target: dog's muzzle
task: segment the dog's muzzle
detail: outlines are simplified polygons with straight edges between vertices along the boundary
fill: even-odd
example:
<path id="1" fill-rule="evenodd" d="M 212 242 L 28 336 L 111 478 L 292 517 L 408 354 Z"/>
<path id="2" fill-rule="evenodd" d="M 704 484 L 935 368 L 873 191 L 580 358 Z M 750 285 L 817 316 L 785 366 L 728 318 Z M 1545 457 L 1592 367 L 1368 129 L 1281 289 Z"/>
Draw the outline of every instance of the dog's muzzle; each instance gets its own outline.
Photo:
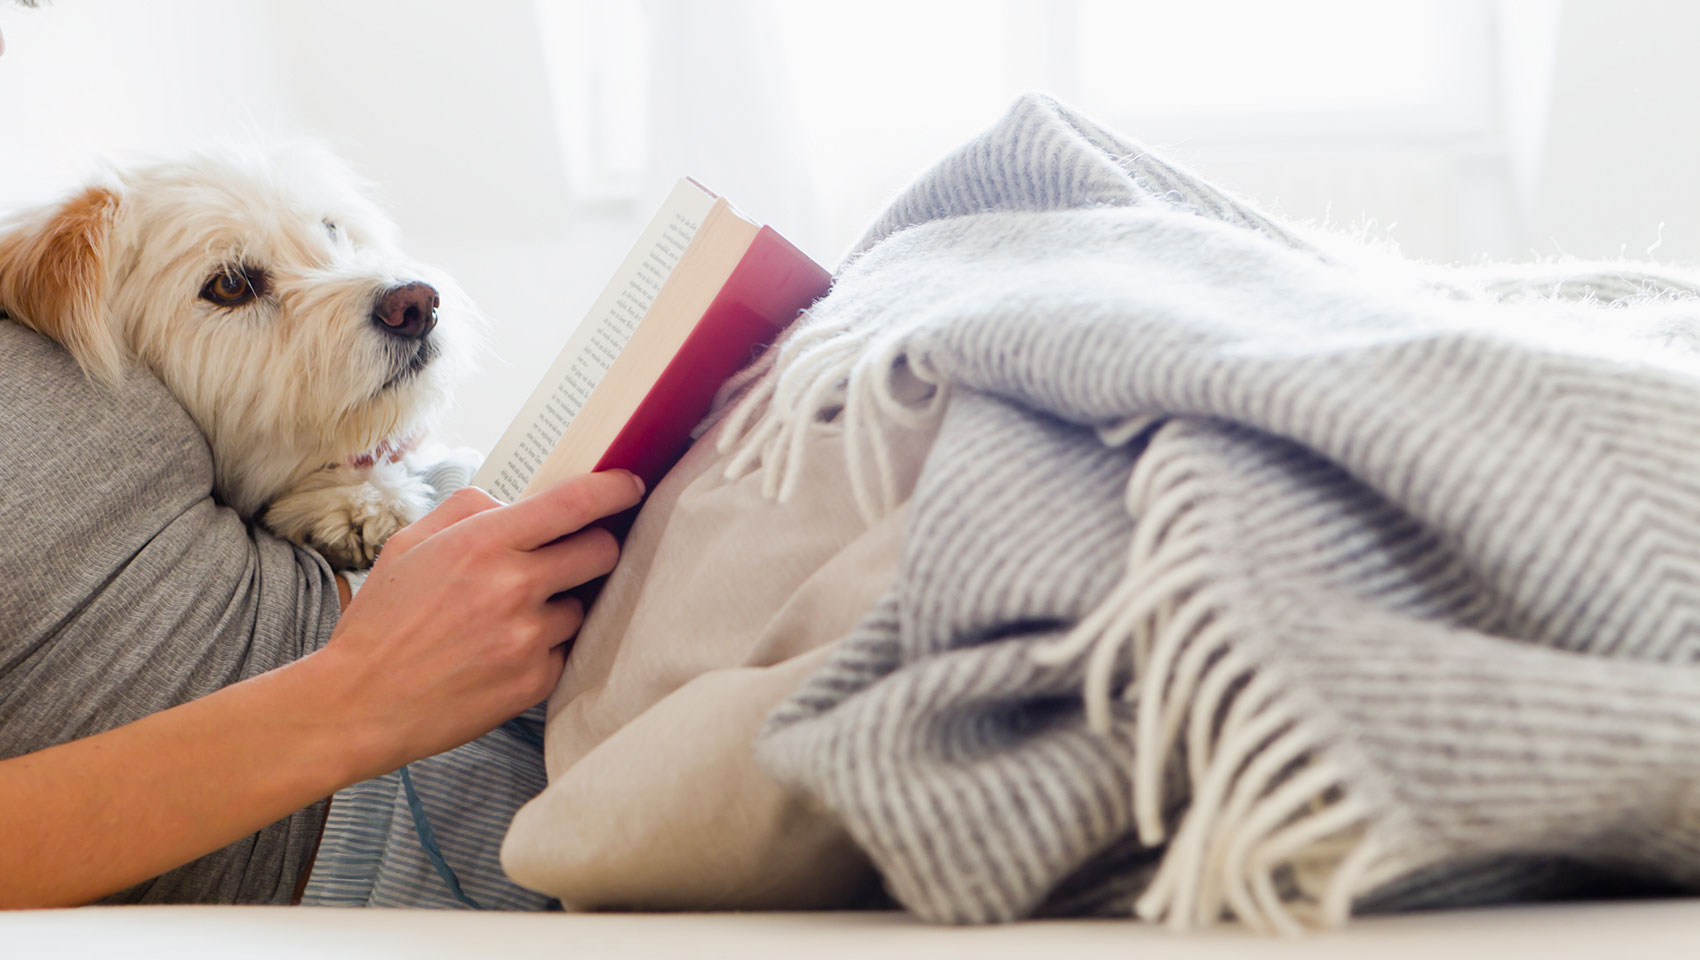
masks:
<path id="1" fill-rule="evenodd" d="M 381 393 L 409 380 L 436 359 L 440 352 L 435 342 L 421 338 L 410 341 L 392 341 L 393 372 L 389 378 L 379 389 Z"/>

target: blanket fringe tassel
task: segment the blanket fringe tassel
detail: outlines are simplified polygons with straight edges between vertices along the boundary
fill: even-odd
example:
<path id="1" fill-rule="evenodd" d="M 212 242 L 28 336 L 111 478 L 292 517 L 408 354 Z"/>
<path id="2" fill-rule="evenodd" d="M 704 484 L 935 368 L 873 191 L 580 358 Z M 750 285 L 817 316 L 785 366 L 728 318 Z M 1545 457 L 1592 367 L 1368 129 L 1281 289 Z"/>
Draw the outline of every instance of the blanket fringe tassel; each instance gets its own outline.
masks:
<path id="1" fill-rule="evenodd" d="M 764 495 L 784 503 L 792 497 L 801 478 L 807 438 L 814 432 L 843 432 L 848 473 L 859 514 L 870 525 L 896 508 L 899 500 L 897 469 L 890 456 L 889 429 L 922 429 L 942 411 L 947 391 L 940 378 L 906 351 L 906 330 L 865 329 L 849 324 L 809 324 L 806 316 L 793 334 L 766 354 L 762 361 L 724 385 L 715 407 L 728 406 L 726 427 L 719 439 L 718 452 L 730 454 L 723 474 L 729 481 L 761 469 Z M 899 371 L 904 371 L 928 388 L 916 400 L 901 395 L 896 385 Z"/>
<path id="2" fill-rule="evenodd" d="M 1254 661 L 1220 588 L 1208 584 L 1194 506 L 1199 496 L 1192 464 L 1183 458 L 1142 458 L 1127 483 L 1127 508 L 1139 521 L 1131 544 L 1126 579 L 1068 635 L 1034 654 L 1037 661 L 1054 665 L 1085 658 L 1084 696 L 1088 723 L 1098 734 L 1111 735 L 1117 663 L 1131 655 L 1134 678 L 1120 694 L 1132 709 L 1134 819 L 1139 840 L 1148 847 L 1168 843 L 1155 877 L 1134 906 L 1138 916 L 1182 930 L 1205 927 L 1230 916 L 1255 929 L 1291 934 L 1346 922 L 1355 896 L 1385 879 L 1376 868 L 1382 860 L 1372 829 L 1374 806 L 1349 784 L 1342 764 L 1332 755 L 1330 734 L 1293 704 L 1287 688 L 1265 662 Z M 1179 749 L 1189 793 L 1172 838 L 1164 819 L 1165 774 Z"/>

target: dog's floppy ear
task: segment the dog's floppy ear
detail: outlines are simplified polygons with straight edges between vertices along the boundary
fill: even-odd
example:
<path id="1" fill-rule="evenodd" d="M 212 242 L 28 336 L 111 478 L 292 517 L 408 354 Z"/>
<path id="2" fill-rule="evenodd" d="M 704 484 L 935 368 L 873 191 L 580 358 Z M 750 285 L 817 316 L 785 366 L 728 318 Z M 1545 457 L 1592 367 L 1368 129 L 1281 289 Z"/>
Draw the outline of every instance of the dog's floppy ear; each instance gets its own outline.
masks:
<path id="1" fill-rule="evenodd" d="M 111 188 L 93 185 L 58 206 L 11 223 L 0 235 L 0 312 L 63 344 L 92 379 L 113 384 L 121 377 L 126 357 L 117 333 L 105 317 L 106 278 L 105 253 L 119 197 Z"/>

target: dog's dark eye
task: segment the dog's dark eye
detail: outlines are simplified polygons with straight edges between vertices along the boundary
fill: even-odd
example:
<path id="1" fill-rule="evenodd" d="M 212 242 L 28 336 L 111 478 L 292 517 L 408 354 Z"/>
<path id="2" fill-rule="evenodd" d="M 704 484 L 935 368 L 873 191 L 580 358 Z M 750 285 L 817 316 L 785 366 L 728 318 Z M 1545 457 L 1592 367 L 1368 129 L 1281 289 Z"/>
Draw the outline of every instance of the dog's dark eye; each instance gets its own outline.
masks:
<path id="1" fill-rule="evenodd" d="M 256 298 L 262 293 L 263 278 L 247 267 L 236 267 L 214 274 L 201 289 L 199 296 L 215 305 L 228 308 L 242 305 Z"/>
<path id="2" fill-rule="evenodd" d="M 339 229 L 337 224 L 329 220 L 321 221 L 327 232 L 333 241 L 337 239 Z"/>

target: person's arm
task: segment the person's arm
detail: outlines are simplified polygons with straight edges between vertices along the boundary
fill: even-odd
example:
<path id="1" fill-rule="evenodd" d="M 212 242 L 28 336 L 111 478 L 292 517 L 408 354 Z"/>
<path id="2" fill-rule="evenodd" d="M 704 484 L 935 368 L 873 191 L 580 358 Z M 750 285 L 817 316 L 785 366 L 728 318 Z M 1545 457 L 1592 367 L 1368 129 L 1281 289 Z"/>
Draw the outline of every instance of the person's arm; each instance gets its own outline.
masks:
<path id="1" fill-rule="evenodd" d="M 75 905 L 97 899 L 215 850 L 349 784 L 466 742 L 543 699 L 558 680 L 568 641 L 582 621 L 582 604 L 560 593 L 612 570 L 618 548 L 607 532 L 581 527 L 639 502 L 642 485 L 627 473 L 584 476 L 506 507 L 476 489 L 460 490 L 432 514 L 394 536 L 323 649 L 295 663 L 101 734 L 0 762 L 0 907 Z"/>

